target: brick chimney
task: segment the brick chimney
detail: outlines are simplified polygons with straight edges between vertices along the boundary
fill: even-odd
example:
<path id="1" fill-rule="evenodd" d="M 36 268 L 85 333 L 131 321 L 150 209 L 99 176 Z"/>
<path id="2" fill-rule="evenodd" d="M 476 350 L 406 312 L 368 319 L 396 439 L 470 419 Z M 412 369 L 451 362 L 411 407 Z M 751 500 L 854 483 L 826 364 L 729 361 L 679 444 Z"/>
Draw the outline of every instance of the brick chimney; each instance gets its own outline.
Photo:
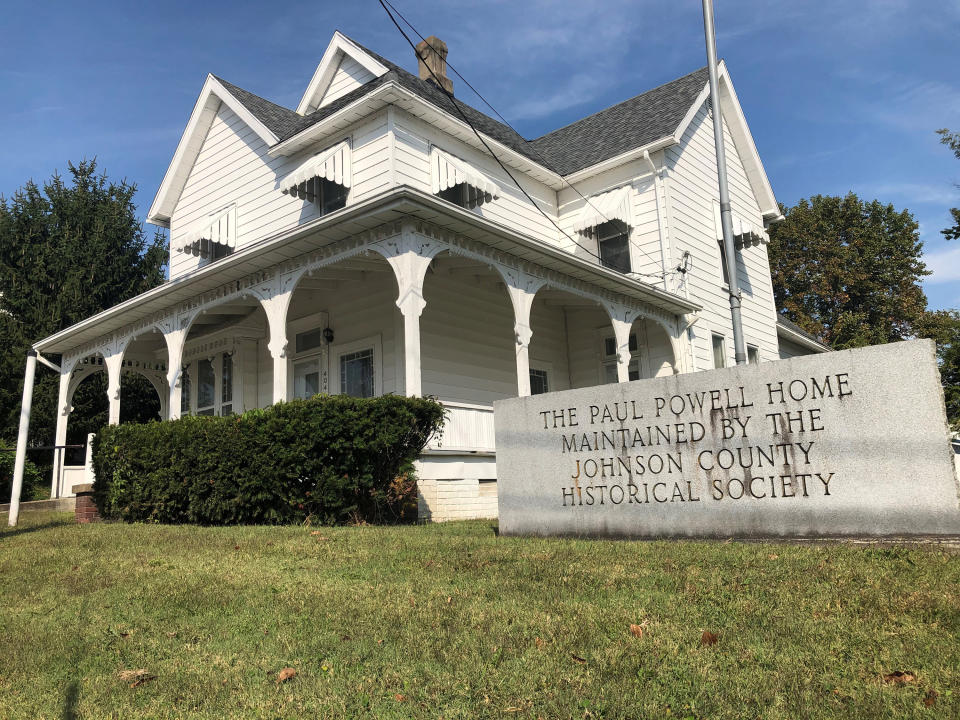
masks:
<path id="1" fill-rule="evenodd" d="M 453 94 L 453 84 L 446 74 L 446 59 L 448 52 L 446 44 L 436 36 L 430 36 L 425 41 L 421 41 L 416 47 L 418 58 L 418 69 L 420 79 L 430 81 L 437 85 L 434 75 L 440 80 L 440 84 L 451 94 Z"/>

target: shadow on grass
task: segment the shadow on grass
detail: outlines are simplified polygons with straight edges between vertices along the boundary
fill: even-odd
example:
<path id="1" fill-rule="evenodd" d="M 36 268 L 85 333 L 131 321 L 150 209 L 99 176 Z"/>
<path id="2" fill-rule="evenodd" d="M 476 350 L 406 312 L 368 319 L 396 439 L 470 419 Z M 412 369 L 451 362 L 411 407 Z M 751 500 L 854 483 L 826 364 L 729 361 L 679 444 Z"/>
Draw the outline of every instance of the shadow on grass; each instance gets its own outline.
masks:
<path id="1" fill-rule="evenodd" d="M 20 535 L 42 530 L 64 526 L 72 523 L 68 520 L 53 520 L 34 525 L 27 525 L 21 524 L 14 528 L 8 528 L 6 524 L 6 517 L 0 517 L 0 541 Z"/>
<path id="2" fill-rule="evenodd" d="M 62 720 L 75 720 L 78 718 L 77 711 L 77 705 L 79 694 L 79 684 L 77 680 L 73 680 L 67 686 L 64 696 L 63 711 L 61 715 Z"/>

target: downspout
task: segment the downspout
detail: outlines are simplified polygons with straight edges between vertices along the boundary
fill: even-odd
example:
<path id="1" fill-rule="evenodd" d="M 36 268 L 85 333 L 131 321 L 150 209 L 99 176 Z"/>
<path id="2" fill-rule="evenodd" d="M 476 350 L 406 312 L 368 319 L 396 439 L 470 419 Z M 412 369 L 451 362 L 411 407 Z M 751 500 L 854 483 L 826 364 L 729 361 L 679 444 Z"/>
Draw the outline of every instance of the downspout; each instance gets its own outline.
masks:
<path id="1" fill-rule="evenodd" d="M 648 150 L 643 151 L 643 160 L 647 163 L 654 180 L 655 202 L 656 207 L 659 241 L 661 256 L 662 283 L 665 291 L 669 291 L 668 282 L 668 268 L 672 263 L 672 253 L 669 247 L 669 239 L 666 235 L 661 207 L 661 194 L 662 186 L 660 172 L 653 161 Z"/>

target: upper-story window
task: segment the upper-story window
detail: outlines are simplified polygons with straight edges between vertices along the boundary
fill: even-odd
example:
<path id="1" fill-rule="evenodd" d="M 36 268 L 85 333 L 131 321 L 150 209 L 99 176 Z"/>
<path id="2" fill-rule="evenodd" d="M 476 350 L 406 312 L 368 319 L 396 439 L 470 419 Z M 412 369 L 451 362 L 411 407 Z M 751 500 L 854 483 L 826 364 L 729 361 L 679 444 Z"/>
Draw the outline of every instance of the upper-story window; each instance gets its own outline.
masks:
<path id="1" fill-rule="evenodd" d="M 236 247 L 237 237 L 237 213 L 236 204 L 212 214 L 205 220 L 191 230 L 180 236 L 176 242 L 176 248 L 181 252 L 201 258 L 201 262 L 211 262 L 227 256 L 233 253 Z"/>
<path id="2" fill-rule="evenodd" d="M 631 186 L 627 185 L 589 198 L 574 224 L 574 230 L 595 242 L 600 262 L 603 266 L 625 273 L 631 272 L 630 239 L 632 225 L 631 214 Z"/>
<path id="3" fill-rule="evenodd" d="M 431 153 L 432 183 L 433 194 L 466 209 L 472 209 L 499 198 L 499 188 L 479 172 L 471 167 L 464 161 L 433 146 Z"/>
<path id="4" fill-rule="evenodd" d="M 345 207 L 351 183 L 351 150 L 349 141 L 345 140 L 308 158 L 279 182 L 282 192 L 316 204 L 320 210 L 320 215 L 325 215 Z"/>

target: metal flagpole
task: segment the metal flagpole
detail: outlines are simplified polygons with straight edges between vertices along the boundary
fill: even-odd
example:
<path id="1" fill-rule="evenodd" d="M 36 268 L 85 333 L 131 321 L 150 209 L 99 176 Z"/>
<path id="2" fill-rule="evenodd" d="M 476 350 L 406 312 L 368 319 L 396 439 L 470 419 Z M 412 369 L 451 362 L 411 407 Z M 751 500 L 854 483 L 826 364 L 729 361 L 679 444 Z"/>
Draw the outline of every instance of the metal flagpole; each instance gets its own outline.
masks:
<path id="1" fill-rule="evenodd" d="M 722 230 L 727 269 L 730 305 L 734 339 L 736 365 L 746 364 L 747 360 L 741 315 L 741 299 L 738 280 L 736 255 L 732 227 L 731 209 L 726 170 L 722 116 L 719 99 L 715 33 L 712 0 L 703 0 L 704 28 L 708 63 L 709 81 L 717 164 Z"/>

